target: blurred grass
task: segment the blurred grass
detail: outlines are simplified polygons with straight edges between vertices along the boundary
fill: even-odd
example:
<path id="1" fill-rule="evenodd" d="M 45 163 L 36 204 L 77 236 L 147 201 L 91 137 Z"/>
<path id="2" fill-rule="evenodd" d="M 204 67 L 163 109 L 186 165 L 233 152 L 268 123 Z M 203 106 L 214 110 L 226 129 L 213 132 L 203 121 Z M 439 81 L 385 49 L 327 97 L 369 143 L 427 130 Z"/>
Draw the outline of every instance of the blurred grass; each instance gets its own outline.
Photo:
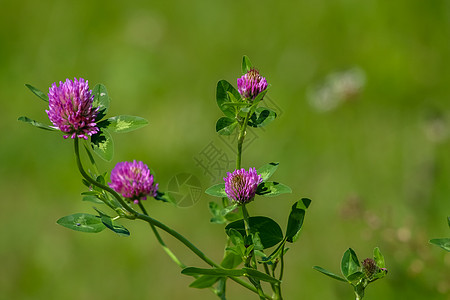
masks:
<path id="1" fill-rule="evenodd" d="M 0 299 L 104 299 L 125 297 L 132 299 L 215 299 L 211 292 L 187 288 L 190 282 L 161 250 L 145 224 L 125 223 L 132 232 L 131 238 L 121 238 L 107 232 L 92 236 L 69 231 L 55 224 L 59 217 L 76 212 L 91 212 L 90 205 L 80 201 L 79 194 L 83 189 L 76 171 L 71 144 L 59 135 L 37 130 L 16 121 L 18 116 L 25 115 L 38 120 L 46 120 L 45 106 L 23 86 L 26 82 L 46 91 L 52 82 L 82 76 L 93 84 L 100 82 L 106 85 L 112 100 L 110 114 L 131 114 L 149 118 L 151 125 L 131 134 L 115 136 L 116 154 L 111 164 L 100 164 L 108 170 L 118 161 L 137 159 L 145 161 L 156 171 L 158 180 L 163 188 L 175 173 L 190 172 L 201 178 L 204 189 L 212 183 L 192 159 L 211 141 L 221 144 L 214 131 L 214 124 L 220 113 L 215 103 L 215 85 L 220 78 L 233 82 L 240 73 L 241 56 L 247 54 L 272 85 L 270 96 L 284 113 L 244 151 L 244 166 L 259 166 L 270 161 L 281 161 L 276 179 L 293 187 L 293 196 L 259 199 L 249 207 L 252 214 L 267 214 L 284 226 L 291 204 L 301 196 L 313 199 L 300 240 L 288 251 L 284 290 L 286 299 L 347 299 L 353 296 L 349 288 L 312 270 L 316 264 L 338 273 L 340 256 L 349 247 L 355 249 L 361 259 L 370 256 L 373 248 L 378 245 L 385 256 L 389 271 L 387 278 L 368 287 L 366 299 L 450 299 L 450 256 L 428 242 L 429 238 L 449 236 L 446 218 L 450 213 L 450 188 L 449 123 L 450 5 L 448 1 L 359 1 L 351 0 L 278 3 L 269 1 L 165 1 L 160 3 L 109 1 L 2 1 L 0 13 L 0 87 L 2 136 L 0 182 L 3 198 L 0 204 L 1 236 L 0 255 L 3 265 L 0 274 Z M 187 236 L 210 256 L 220 261 L 224 236 L 221 225 L 210 225 L 207 204 L 211 199 L 206 195 L 192 208 L 177 209 L 158 203 L 147 203 L 151 214 Z M 318 113 L 306 101 L 306 90 L 331 72 L 358 65 L 366 73 L 367 83 L 359 99 L 346 103 L 327 113 Z M 168 236 L 166 241 L 188 265 L 204 266 Z M 229 299 L 255 298 L 230 282 Z M 429 134 L 436 122 L 443 125 L 443 137 L 438 141 Z"/>

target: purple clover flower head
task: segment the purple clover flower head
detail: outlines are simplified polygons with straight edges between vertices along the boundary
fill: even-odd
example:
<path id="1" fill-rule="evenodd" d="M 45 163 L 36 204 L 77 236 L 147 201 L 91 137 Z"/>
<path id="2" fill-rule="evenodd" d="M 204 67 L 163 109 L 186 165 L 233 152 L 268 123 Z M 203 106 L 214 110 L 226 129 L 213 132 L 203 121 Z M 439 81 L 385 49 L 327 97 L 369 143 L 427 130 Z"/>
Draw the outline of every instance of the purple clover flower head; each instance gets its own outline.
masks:
<path id="1" fill-rule="evenodd" d="M 244 204 L 252 201 L 255 196 L 258 185 L 263 181 L 260 175 L 258 175 L 255 168 L 249 168 L 249 171 L 246 171 L 243 167 L 242 169 L 236 170 L 233 173 L 227 172 L 227 177 L 223 178 L 225 182 L 225 191 L 229 199 L 230 199 L 240 204 Z"/>
<path id="2" fill-rule="evenodd" d="M 151 176 L 149 167 L 141 161 L 134 160 L 133 162 L 118 162 L 111 172 L 109 186 L 124 197 L 129 199 L 136 204 L 138 204 L 140 200 L 146 200 L 147 196 L 153 197 L 157 196 L 158 184 L 154 182 L 153 174 Z"/>
<path id="3" fill-rule="evenodd" d="M 89 89 L 88 82 L 81 78 L 78 81 L 75 77 L 73 81 L 68 79 L 64 82 L 60 81 L 58 86 L 54 82 L 50 88 L 48 93 L 49 101 L 49 110 L 45 110 L 51 122 L 64 133 L 68 133 L 63 138 L 83 138 L 87 140 L 89 135 L 91 136 L 99 132 L 95 119 L 98 112 L 98 108 L 93 108 L 93 101 L 94 97 L 91 90 Z"/>
<path id="4" fill-rule="evenodd" d="M 252 69 L 241 77 L 237 79 L 238 92 L 240 93 L 242 97 L 249 100 L 253 100 L 262 92 L 266 89 L 268 85 L 266 79 L 260 75 L 260 73 L 256 69 Z"/>

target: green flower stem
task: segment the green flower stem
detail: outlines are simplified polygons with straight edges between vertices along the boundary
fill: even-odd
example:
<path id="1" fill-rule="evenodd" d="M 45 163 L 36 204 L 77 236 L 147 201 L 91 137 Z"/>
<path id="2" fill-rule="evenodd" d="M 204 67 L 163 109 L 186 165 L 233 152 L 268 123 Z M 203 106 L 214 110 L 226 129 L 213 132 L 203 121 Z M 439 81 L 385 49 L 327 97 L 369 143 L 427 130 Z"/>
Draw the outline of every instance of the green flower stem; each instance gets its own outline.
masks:
<path id="1" fill-rule="evenodd" d="M 285 244 L 283 243 L 281 251 L 280 260 L 280 271 L 279 280 L 282 281 L 284 269 L 284 248 Z M 274 299 L 281 300 L 282 300 L 281 288 L 281 284 L 279 283 L 277 283 L 275 284 L 276 288 L 275 293 L 276 291 L 276 298 Z"/>
<path id="2" fill-rule="evenodd" d="M 160 235 L 155 226 L 151 223 L 149 223 L 150 226 L 156 238 L 163 249 L 170 258 L 182 269 L 186 268 L 187 266 L 181 262 L 171 250 L 167 246 Z M 148 216 L 148 214 L 144 206 L 140 200 L 138 204 L 143 214 Z M 218 295 L 219 291 L 213 287 L 210 287 L 210 290 L 217 295 Z M 192 275 L 192 277 L 197 278 L 201 277 L 198 275 Z"/>
<path id="3" fill-rule="evenodd" d="M 240 123 L 240 129 L 238 138 L 237 153 L 236 165 L 236 169 L 240 169 L 241 168 L 241 164 L 242 148 L 243 144 L 246 134 L 246 129 L 250 115 L 250 110 L 246 115 L 244 120 L 243 123 Z"/>
<path id="4" fill-rule="evenodd" d="M 167 246 L 161 237 L 155 226 L 151 223 L 149 223 L 150 226 L 156 238 L 163 249 L 166 253 L 179 267 L 183 269 L 187 267 L 186 265 L 181 262 L 171 250 Z M 148 216 L 148 214 L 146 210 L 141 201 L 140 200 L 138 204 L 143 214 Z M 199 276 L 193 276 L 197 278 Z"/>
<path id="5" fill-rule="evenodd" d="M 251 234 L 249 222 L 249 215 L 244 202 L 241 206 L 241 207 L 243 214 L 244 226 L 246 235 L 249 239 L 251 236 Z M 252 267 L 251 264 L 251 259 L 254 257 L 253 252 L 255 251 L 251 251 L 247 260 L 245 263 L 246 265 L 246 267 Z M 254 268 L 257 269 L 256 262 Z"/>
<path id="6" fill-rule="evenodd" d="M 80 158 L 79 150 L 79 146 L 78 139 L 74 139 L 74 144 L 77 166 L 81 174 L 87 181 L 96 186 L 108 192 L 114 196 L 127 212 L 128 212 L 135 218 L 143 220 L 165 231 L 181 242 L 186 246 L 200 258 L 204 261 L 211 266 L 218 268 L 223 268 L 217 264 L 209 258 L 182 235 L 168 227 L 162 223 L 144 214 L 139 213 L 133 209 L 123 200 L 121 196 L 116 193 L 113 189 L 96 181 L 89 176 L 83 168 Z M 234 281 L 244 287 L 254 292 L 259 294 L 259 292 L 256 288 L 252 286 L 240 279 L 233 277 L 229 277 Z M 264 295 L 265 299 L 271 299 L 270 296 Z"/>
<path id="7" fill-rule="evenodd" d="M 250 232 L 249 219 L 249 215 L 245 205 L 245 203 L 244 202 L 241 206 L 243 214 L 244 224 L 246 235 L 246 236 L 250 238 L 251 237 Z M 254 251 L 252 250 L 244 263 L 246 267 L 251 267 L 255 269 L 256 270 L 257 270 L 257 266 L 256 259 L 254 253 Z M 261 299 L 264 299 L 264 295 L 265 296 L 263 291 L 259 280 L 256 280 L 252 278 L 250 278 L 251 283 L 255 286 Z M 254 266 L 252 267 L 251 264 L 253 258 L 253 260 Z"/>
<path id="8" fill-rule="evenodd" d="M 223 269 L 220 265 L 217 264 L 209 258 L 200 250 L 182 235 L 168 227 L 164 224 L 149 216 L 142 214 L 138 213 L 136 216 L 137 219 L 143 220 L 165 231 L 172 236 L 177 239 L 187 247 L 195 254 L 205 262 L 211 266 L 216 268 Z M 234 277 L 228 277 L 232 280 L 246 288 L 254 292 L 259 294 L 259 291 L 254 287 L 245 282 L 238 278 Z M 261 299 L 273 299 L 267 295 L 262 295 L 265 297 Z"/>
<path id="9" fill-rule="evenodd" d="M 123 199 L 120 195 L 111 188 L 98 182 L 89 176 L 86 172 L 83 167 L 80 159 L 79 146 L 78 138 L 74 138 L 74 147 L 76 159 L 77 166 L 81 174 L 87 181 L 96 186 L 108 192 L 114 196 L 125 210 L 129 212 L 134 218 L 138 212 L 132 209 Z"/>
<path id="10" fill-rule="evenodd" d="M 276 299 L 275 296 L 276 298 L 276 290 L 277 288 L 275 284 L 274 283 L 270 283 L 273 293 L 273 298 Z M 272 276 L 272 274 L 271 274 L 268 266 L 267 263 L 263 263 L 264 269 L 267 275 Z"/>

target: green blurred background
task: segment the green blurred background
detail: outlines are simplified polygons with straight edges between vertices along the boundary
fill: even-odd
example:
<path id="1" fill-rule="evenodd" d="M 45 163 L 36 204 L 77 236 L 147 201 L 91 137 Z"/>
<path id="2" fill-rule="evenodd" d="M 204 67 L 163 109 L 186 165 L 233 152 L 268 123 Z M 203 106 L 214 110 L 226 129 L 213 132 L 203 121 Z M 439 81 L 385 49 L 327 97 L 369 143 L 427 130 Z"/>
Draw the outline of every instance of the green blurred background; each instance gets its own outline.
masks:
<path id="1" fill-rule="evenodd" d="M 259 134 L 244 152 L 243 165 L 258 167 L 270 161 L 280 161 L 276 179 L 293 187 L 293 195 L 259 199 L 249 206 L 251 215 L 268 215 L 285 227 L 290 206 L 302 196 L 314 200 L 307 215 L 301 237 L 288 251 L 284 290 L 285 299 L 352 299 L 351 287 L 322 275 L 312 269 L 315 264 L 339 273 L 340 257 L 349 246 L 356 250 L 360 259 L 371 256 L 374 247 L 378 245 L 385 256 L 389 272 L 386 278 L 370 286 L 366 292 L 366 299 L 450 299 L 450 256 L 441 249 L 427 243 L 429 239 L 450 236 L 446 218 L 450 213 L 450 133 L 450 1 L 438 1 L 264 1 L 24 1 L 0 0 L 0 79 L 2 143 L 0 150 L 0 187 L 4 195 L 0 201 L 1 243 L 0 299 L 217 299 L 210 291 L 187 288 L 192 278 L 184 276 L 159 247 L 146 224 L 138 222 L 122 222 L 133 233 L 127 239 L 106 231 L 99 234 L 83 234 L 68 230 L 54 223 L 59 217 L 77 212 L 93 212 L 90 203 L 80 201 L 83 187 L 76 169 L 71 142 L 62 139 L 62 134 L 41 131 L 16 120 L 22 115 L 46 122 L 45 104 L 23 87 L 26 82 L 46 91 L 53 82 L 75 77 L 88 78 L 92 88 L 96 83 L 105 83 L 112 99 L 110 115 L 129 114 L 147 118 L 151 125 L 130 134 L 115 135 L 116 153 L 112 162 L 99 165 L 109 171 L 117 161 L 140 159 L 155 169 L 161 188 L 165 189 L 175 174 L 187 172 L 196 176 L 204 189 L 219 179 L 208 176 L 195 160 L 210 142 L 217 145 L 228 158 L 233 159 L 233 153 L 215 133 L 214 123 L 222 115 L 215 103 L 215 87 L 218 80 L 225 79 L 233 83 L 240 74 L 241 57 L 246 53 L 272 85 L 268 98 L 279 108 L 279 119 Z M 223 226 L 209 223 L 208 203 L 213 198 L 204 194 L 193 207 L 175 208 L 156 201 L 145 203 L 152 215 L 187 236 L 206 253 L 217 261 L 221 259 L 225 238 Z M 365 85 L 352 101 L 342 101 L 333 109 L 318 111 L 307 96 L 333 72 L 358 67 L 365 75 Z M 188 266 L 205 266 L 169 236 L 162 236 Z M 228 299 L 256 299 L 255 295 L 229 282 Z"/>

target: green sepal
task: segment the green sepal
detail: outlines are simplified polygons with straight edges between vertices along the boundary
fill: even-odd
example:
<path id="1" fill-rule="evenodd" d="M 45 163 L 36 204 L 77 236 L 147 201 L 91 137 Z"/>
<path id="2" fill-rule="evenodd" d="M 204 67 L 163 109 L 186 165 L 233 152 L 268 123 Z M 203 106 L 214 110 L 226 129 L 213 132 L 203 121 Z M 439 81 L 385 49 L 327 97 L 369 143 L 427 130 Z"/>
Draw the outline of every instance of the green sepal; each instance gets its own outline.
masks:
<path id="1" fill-rule="evenodd" d="M 41 123 L 40 123 L 25 116 L 22 116 L 18 118 L 18 121 L 20 121 L 24 122 L 41 129 L 51 131 L 58 131 L 59 129 L 55 127 Z"/>
<path id="2" fill-rule="evenodd" d="M 288 219 L 288 223 L 286 231 L 286 240 L 291 243 L 295 242 L 298 238 L 300 231 L 302 227 L 307 207 L 309 207 L 311 200 L 305 198 L 301 199 L 303 200 L 297 202 L 292 206 L 290 214 Z M 309 204 L 305 205 L 305 202 Z"/>
<path id="3" fill-rule="evenodd" d="M 313 269 L 318 271 L 332 278 L 343 282 L 347 282 L 347 280 L 338 275 L 335 274 L 329 271 L 318 266 L 314 266 Z"/>
<path id="4" fill-rule="evenodd" d="M 345 278 L 350 281 L 349 276 L 361 270 L 360 264 L 357 256 L 353 249 L 349 248 L 344 254 L 341 261 L 341 271 Z"/>
<path id="5" fill-rule="evenodd" d="M 251 234 L 259 233 L 259 238 L 264 249 L 269 248 L 274 246 L 283 240 L 283 233 L 279 225 L 273 220 L 267 217 L 259 216 L 255 216 L 248 219 Z M 241 219 L 233 222 L 224 227 L 228 234 L 228 230 L 232 228 L 236 230 L 245 238 L 246 236 L 245 228 L 244 224 L 244 220 Z"/>
<path id="6" fill-rule="evenodd" d="M 238 123 L 236 120 L 228 117 L 221 117 L 216 123 L 216 132 L 220 134 L 221 135 L 230 135 L 234 132 L 236 127 L 237 127 Z"/>
<path id="7" fill-rule="evenodd" d="M 249 57 L 245 55 L 243 56 L 242 65 L 242 74 L 245 74 L 253 68 L 252 64 L 249 58 L 247 58 Z"/>
<path id="8" fill-rule="evenodd" d="M 29 84 L 25 84 L 25 85 L 30 91 L 41 99 L 46 102 L 50 102 L 49 101 L 48 95 L 38 89 L 34 87 Z"/>
<path id="9" fill-rule="evenodd" d="M 272 162 L 265 165 L 264 165 L 257 170 L 257 174 L 261 176 L 263 182 L 270 178 L 277 169 L 279 164 L 278 162 Z"/>
<path id="10" fill-rule="evenodd" d="M 268 125 L 273 122 L 276 118 L 277 116 L 276 112 L 270 109 L 262 107 L 258 107 L 249 119 L 248 125 L 252 127 L 264 127 Z"/>
<path id="11" fill-rule="evenodd" d="M 276 196 L 280 194 L 287 193 L 292 193 L 292 192 L 291 188 L 283 184 L 276 182 L 263 182 L 258 185 L 256 192 L 256 194 L 266 196 Z"/>
<path id="12" fill-rule="evenodd" d="M 241 99 L 241 97 L 238 91 L 229 83 L 225 80 L 220 80 L 217 85 L 216 94 L 216 99 L 218 106 L 220 109 L 227 117 L 234 118 L 236 113 L 234 107 L 229 106 L 224 103 L 231 102 L 228 95 L 228 92 L 232 93 L 235 98 L 237 99 Z"/>
<path id="13" fill-rule="evenodd" d="M 105 128 L 113 132 L 120 133 L 124 133 L 133 131 L 148 125 L 148 121 L 141 117 L 125 115 L 120 115 L 113 117 L 109 118 L 98 123 L 98 128 Z"/>
<path id="14" fill-rule="evenodd" d="M 57 222 L 60 225 L 73 230 L 90 233 L 96 233 L 100 232 L 106 228 L 106 227 L 102 222 L 101 218 L 99 216 L 95 216 L 90 214 L 82 213 L 78 213 L 60 218 Z"/>
<path id="15" fill-rule="evenodd" d="M 206 189 L 205 193 L 216 197 L 227 197 L 227 195 L 225 191 L 225 183 L 220 183 L 215 185 L 214 185 Z"/>
<path id="16" fill-rule="evenodd" d="M 449 252 L 450 252 L 450 238 L 440 238 L 436 239 L 431 239 L 429 242 L 432 244 L 436 245 Z"/>
<path id="17" fill-rule="evenodd" d="M 114 153 L 114 144 L 113 139 L 110 133 L 105 129 L 103 129 L 98 133 L 92 136 L 91 137 L 91 146 L 93 150 L 99 157 L 108 162 L 112 160 Z"/>

